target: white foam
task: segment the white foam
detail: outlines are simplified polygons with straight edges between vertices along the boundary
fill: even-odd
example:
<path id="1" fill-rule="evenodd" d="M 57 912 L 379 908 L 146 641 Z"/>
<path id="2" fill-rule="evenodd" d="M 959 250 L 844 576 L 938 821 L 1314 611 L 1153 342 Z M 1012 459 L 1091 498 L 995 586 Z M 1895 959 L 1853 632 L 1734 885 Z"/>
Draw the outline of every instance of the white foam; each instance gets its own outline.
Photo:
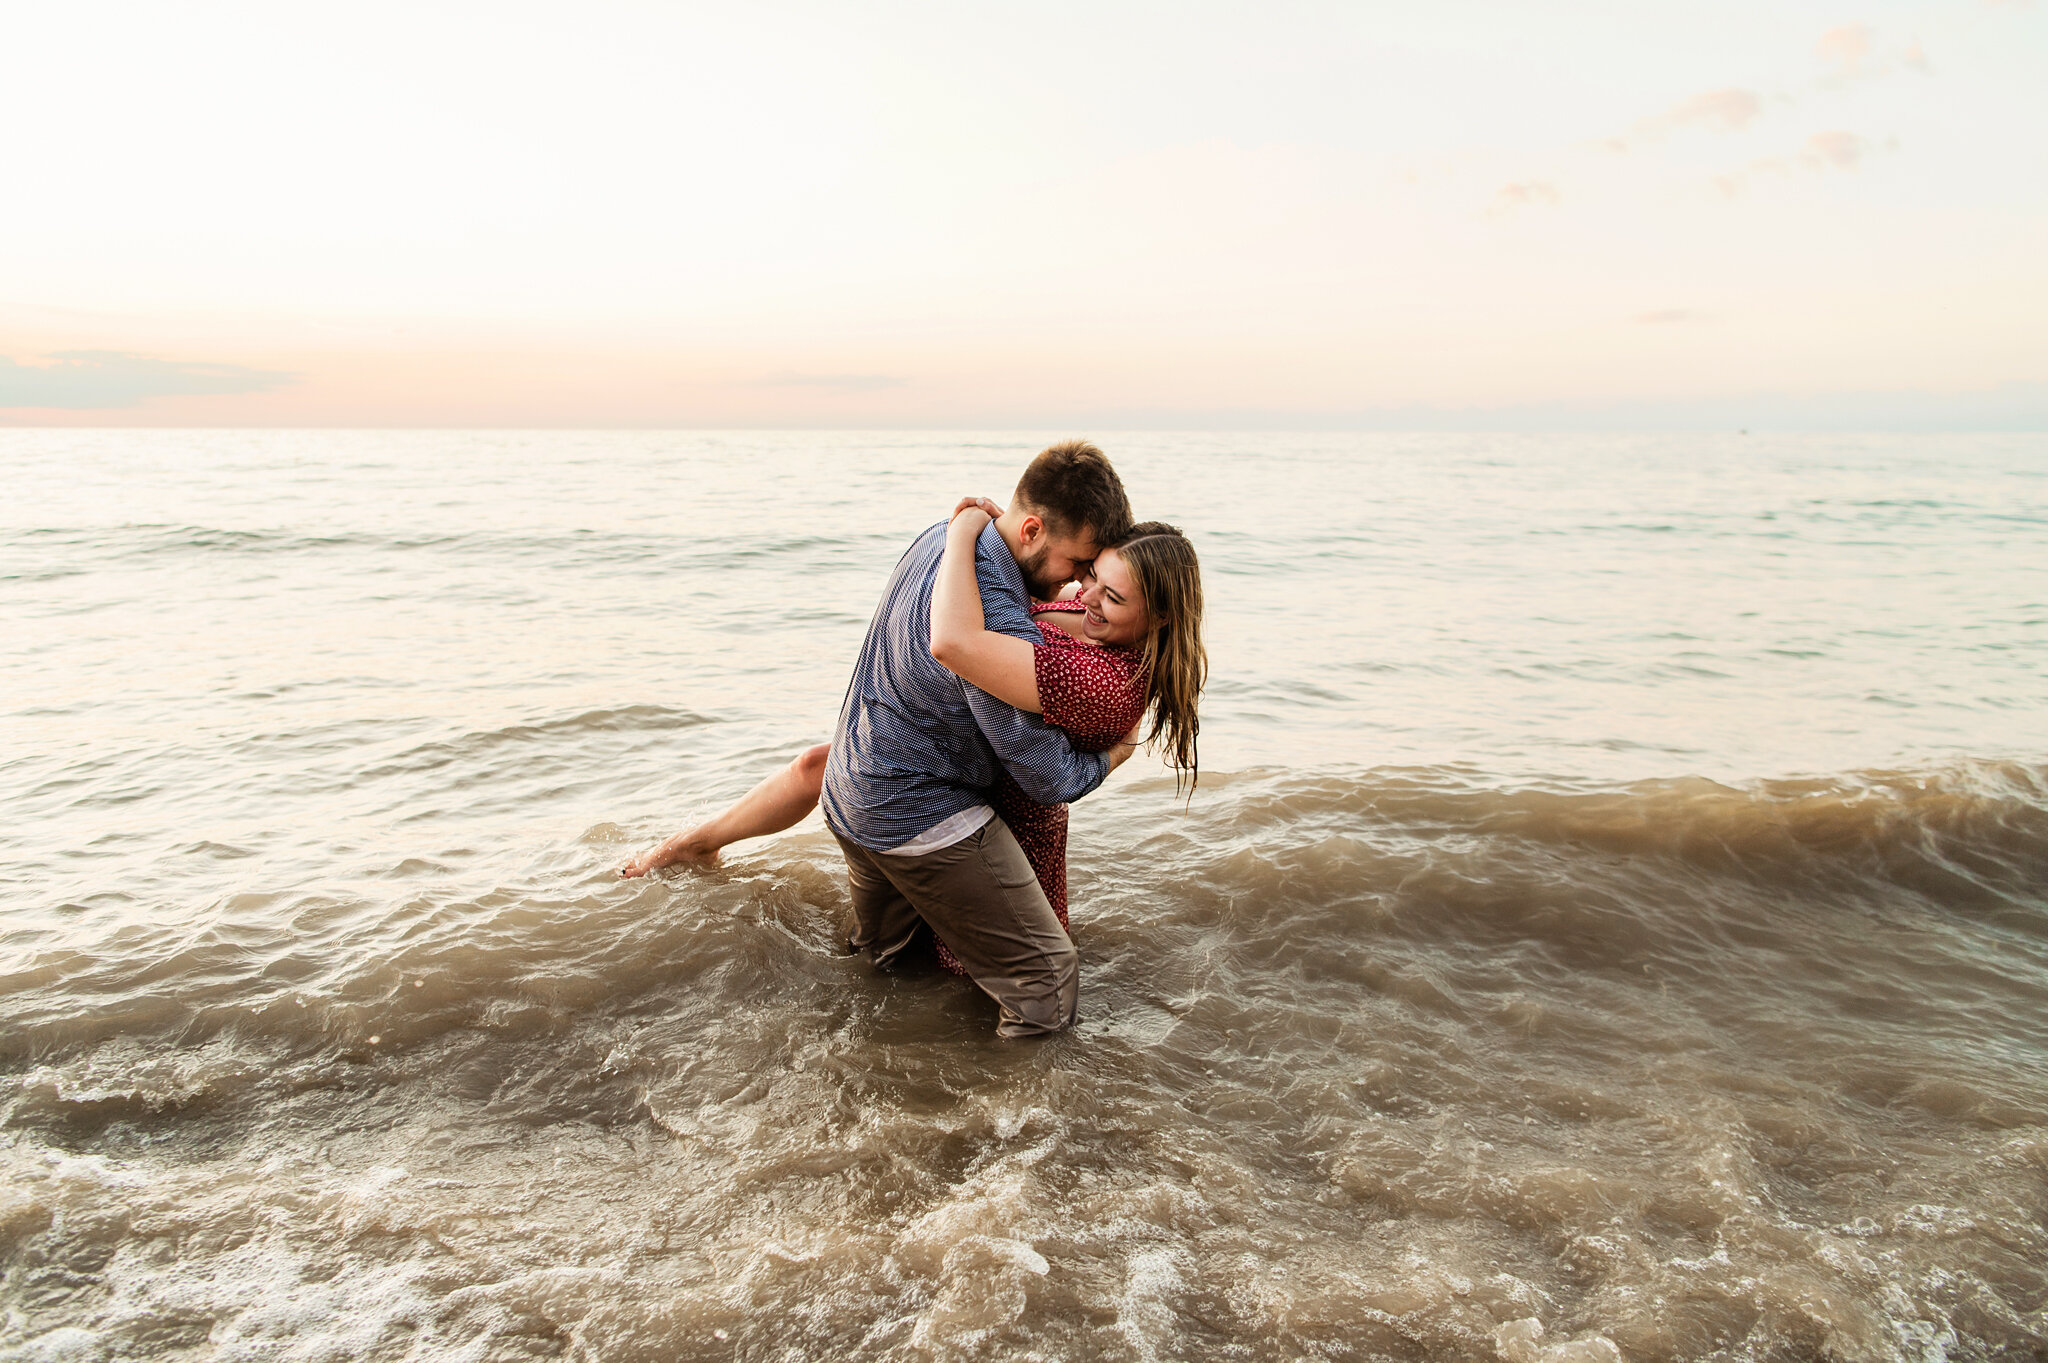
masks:
<path id="1" fill-rule="evenodd" d="M 15 1347 L 0 1351 L 0 1363 L 99 1363 L 110 1356 L 113 1345 L 104 1335 L 83 1328 L 66 1326 L 51 1330 Z"/>
<path id="2" fill-rule="evenodd" d="M 1124 1291 L 1116 1306 L 1116 1329 L 1130 1342 L 1139 1359 L 1149 1362 L 1160 1357 L 1158 1350 L 1173 1338 L 1175 1321 L 1168 1297 L 1182 1289 L 1185 1254 L 1180 1250 L 1154 1246 L 1134 1251 L 1127 1259 Z"/>

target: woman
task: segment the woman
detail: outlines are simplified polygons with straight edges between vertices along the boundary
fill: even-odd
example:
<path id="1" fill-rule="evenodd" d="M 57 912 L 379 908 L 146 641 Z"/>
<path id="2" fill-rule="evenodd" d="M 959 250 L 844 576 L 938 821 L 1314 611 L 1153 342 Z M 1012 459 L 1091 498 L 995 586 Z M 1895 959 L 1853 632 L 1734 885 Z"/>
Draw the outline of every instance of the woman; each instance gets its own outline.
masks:
<path id="1" fill-rule="evenodd" d="M 1202 596 L 1198 561 L 1191 544 L 1171 525 L 1147 522 L 1098 556 L 1088 577 L 1060 601 L 1032 606 L 1042 638 L 1037 644 L 986 629 L 974 567 L 976 541 L 983 527 L 1003 510 L 987 499 L 969 498 L 955 509 L 932 600 L 931 648 L 934 659 L 970 683 L 1065 730 L 1078 750 L 1103 751 L 1152 719 L 1146 742 L 1160 741 L 1167 761 L 1190 790 L 1197 779 L 1198 696 L 1206 677 L 1206 655 L 1201 640 Z M 722 845 L 791 827 L 815 808 L 829 748 L 818 744 L 713 819 L 684 832 L 620 868 L 629 877 L 678 863 L 712 866 Z M 1036 803 L 1004 773 L 991 802 L 1016 835 L 1063 927 L 1068 923 L 1065 869 L 1066 806 Z M 953 973 L 965 973 L 941 941 L 939 958 Z"/>

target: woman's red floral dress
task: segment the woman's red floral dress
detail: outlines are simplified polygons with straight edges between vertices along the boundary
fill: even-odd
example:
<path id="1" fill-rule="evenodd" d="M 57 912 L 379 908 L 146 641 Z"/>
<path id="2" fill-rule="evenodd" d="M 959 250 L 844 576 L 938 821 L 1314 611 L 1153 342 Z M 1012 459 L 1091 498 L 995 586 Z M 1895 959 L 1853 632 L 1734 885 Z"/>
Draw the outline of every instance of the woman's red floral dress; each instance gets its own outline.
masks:
<path id="1" fill-rule="evenodd" d="M 1073 637 L 1051 622 L 1038 621 L 1042 639 L 1035 652 L 1036 681 L 1044 719 L 1067 733 L 1076 750 L 1103 751 L 1118 743 L 1136 724 L 1144 712 L 1144 688 L 1138 682 L 1140 659 L 1135 650 L 1095 645 Z M 1041 887 L 1063 927 L 1069 922 L 1066 876 L 1067 805 L 1043 805 L 1027 795 L 1004 771 L 991 801 L 999 816 L 1008 824 L 1037 875 Z M 1033 616 L 1083 611 L 1077 600 L 1033 605 Z M 949 972 L 965 976 L 966 970 L 942 940 L 935 941 L 939 961 Z"/>

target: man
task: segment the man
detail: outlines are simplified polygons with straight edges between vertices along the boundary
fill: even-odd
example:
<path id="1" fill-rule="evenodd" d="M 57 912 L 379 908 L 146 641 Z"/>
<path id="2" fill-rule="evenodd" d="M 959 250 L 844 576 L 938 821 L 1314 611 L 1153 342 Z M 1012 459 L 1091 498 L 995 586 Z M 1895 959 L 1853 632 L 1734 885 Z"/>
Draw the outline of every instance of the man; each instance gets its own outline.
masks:
<path id="1" fill-rule="evenodd" d="M 1077 753 L 1060 730 L 979 690 L 940 666 L 930 654 L 930 606 L 947 527 L 944 521 L 924 531 L 898 563 L 864 640 L 830 748 L 820 799 L 828 826 L 842 846 L 851 879 L 855 921 L 849 944 L 886 966 L 910 946 L 923 924 L 938 932 L 1001 1011 L 998 1036 L 1019 1037 L 1058 1031 L 1075 1020 L 1079 960 L 1015 838 L 989 805 L 1000 764 L 1027 794 L 1044 803 L 1070 802 L 1092 790 L 1133 751 L 1125 744 L 1100 754 Z M 1004 516 L 983 530 L 975 561 L 986 628 L 1035 642 L 1041 637 L 1028 614 L 1028 595 L 1050 600 L 1093 561 L 1100 544 L 1125 534 L 1132 518 L 1121 482 L 1099 448 L 1077 441 L 1051 446 L 1029 464 Z"/>

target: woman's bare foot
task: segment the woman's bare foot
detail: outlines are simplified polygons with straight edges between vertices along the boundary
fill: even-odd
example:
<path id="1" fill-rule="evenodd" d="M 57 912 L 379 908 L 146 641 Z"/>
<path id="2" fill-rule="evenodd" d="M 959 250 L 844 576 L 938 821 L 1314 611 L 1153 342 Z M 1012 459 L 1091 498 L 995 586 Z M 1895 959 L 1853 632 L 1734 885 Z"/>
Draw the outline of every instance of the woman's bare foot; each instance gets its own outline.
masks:
<path id="1" fill-rule="evenodd" d="M 700 870 L 718 867 L 720 847 L 791 828 L 816 807 L 830 748 L 822 744 L 807 748 L 782 769 L 762 781 L 727 809 L 619 868 L 619 876 L 633 878 L 680 862 Z"/>
<path id="2" fill-rule="evenodd" d="M 676 836 L 640 857 L 630 860 L 620 867 L 618 874 L 625 878 L 635 878 L 672 865 L 683 864 L 702 871 L 719 866 L 719 848 L 705 843 L 698 835 L 700 830 L 694 828 Z"/>

